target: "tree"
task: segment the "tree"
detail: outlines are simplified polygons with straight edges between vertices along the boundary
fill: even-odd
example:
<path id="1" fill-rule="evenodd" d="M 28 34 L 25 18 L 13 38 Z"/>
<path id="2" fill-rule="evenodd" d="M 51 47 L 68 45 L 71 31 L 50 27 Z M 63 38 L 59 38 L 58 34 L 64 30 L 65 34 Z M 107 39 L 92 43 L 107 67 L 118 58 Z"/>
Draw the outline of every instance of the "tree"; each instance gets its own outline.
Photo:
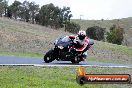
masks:
<path id="1" fill-rule="evenodd" d="M 13 4 L 12 2 L 11 8 L 12 14 L 15 19 L 17 19 L 19 12 L 19 8 L 21 4 L 21 2 L 20 2 L 16 0 L 15 0 Z"/>
<path id="2" fill-rule="evenodd" d="M 38 14 L 40 13 L 36 14 L 35 19 L 36 24 L 40 24 L 40 14 Z"/>
<path id="3" fill-rule="evenodd" d="M 5 10 L 5 6 L 3 5 L 5 5 L 3 0 L 0 0 L 0 15 L 2 18 L 2 14 L 3 15 Z"/>
<path id="4" fill-rule="evenodd" d="M 21 12 L 25 15 L 22 15 L 25 17 L 23 17 L 26 22 L 29 22 L 30 16 L 30 12 L 29 14 L 30 10 L 29 4 L 30 4 L 28 1 L 24 1 L 21 6 L 22 10 Z"/>
<path id="5" fill-rule="evenodd" d="M 78 32 L 80 29 L 80 25 L 73 22 L 67 22 L 65 28 L 66 31 L 73 33 L 78 33 Z"/>
<path id="6" fill-rule="evenodd" d="M 48 6 L 53 7 L 53 4 L 46 4 L 48 5 L 43 5 L 40 10 L 38 15 L 36 16 L 39 16 L 37 20 L 36 19 L 37 23 L 38 23 L 42 25 L 47 26 L 49 25 L 49 20 L 51 20 L 50 17 L 51 12 L 52 14 L 52 10 L 48 8 L 50 7 Z"/>
<path id="7" fill-rule="evenodd" d="M 12 18 L 12 13 L 10 5 L 8 8 L 7 6 L 7 16 L 8 18 Z"/>
<path id="8" fill-rule="evenodd" d="M 87 28 L 86 33 L 90 38 L 97 40 L 103 40 L 104 38 L 105 28 L 102 28 L 98 26 L 95 26 Z"/>
<path id="9" fill-rule="evenodd" d="M 29 3 L 31 2 L 28 1 L 25 1 L 20 5 L 19 10 L 19 16 L 21 19 L 22 20 L 28 22 L 31 20 L 33 20 L 33 24 L 34 22 L 34 17 L 36 8 L 34 11 L 35 6 L 36 6 L 34 2 Z M 32 18 L 32 16 L 33 16 L 33 17 Z"/>
<path id="10" fill-rule="evenodd" d="M 34 23 L 35 16 L 39 9 L 39 5 L 35 4 L 35 2 L 32 2 L 30 3 L 29 4 L 30 15 L 33 25 Z"/>
<path id="11" fill-rule="evenodd" d="M 7 10 L 8 12 L 8 1 L 6 0 L 0 0 L 0 15 L 2 18 L 3 14 L 6 18 L 8 14 Z"/>
<path id="12" fill-rule="evenodd" d="M 60 12 L 60 8 L 59 7 L 55 7 L 51 2 L 50 4 L 44 5 L 42 6 L 39 12 L 39 15 L 38 13 L 36 19 L 37 23 L 38 23 L 45 26 L 49 26 L 57 28 L 59 27 L 59 17 L 58 17 Z"/>
<path id="13" fill-rule="evenodd" d="M 63 7 L 63 9 L 61 11 L 61 15 L 64 22 L 64 23 L 69 22 L 71 17 L 72 17 L 72 13 L 71 15 L 70 12 L 71 14 L 70 7 Z"/>
<path id="14" fill-rule="evenodd" d="M 21 2 L 15 0 L 13 4 L 12 2 L 12 6 L 11 4 L 10 8 L 8 8 L 8 15 L 11 15 L 12 12 L 12 14 L 15 19 L 20 18 L 20 20 L 26 21 L 27 22 L 32 21 L 32 23 L 34 23 L 35 17 L 35 16 L 37 13 L 39 9 L 39 5 L 38 5 L 34 2 L 30 2 L 25 0 L 25 1 L 21 3 Z"/>
<path id="15" fill-rule="evenodd" d="M 51 4 L 43 5 L 39 11 L 40 12 L 36 15 L 35 19 L 36 23 L 38 23 L 45 26 L 49 26 L 56 29 L 63 27 L 65 26 L 63 25 L 67 23 L 66 22 L 70 21 L 70 19 L 72 16 L 73 15 L 69 13 L 71 12 L 69 7 L 65 7 L 62 9 L 56 6 L 53 5 L 55 4 L 49 3 Z"/>
<path id="16" fill-rule="evenodd" d="M 72 16 L 73 15 L 69 13 L 71 13 L 70 8 L 71 7 L 63 7 L 63 9 L 61 9 L 60 18 L 60 20 L 62 24 L 61 24 L 63 28 L 63 25 L 66 25 L 68 21 L 69 23 Z M 66 32 L 66 29 L 65 30 Z"/>
<path id="17" fill-rule="evenodd" d="M 124 36 L 123 37 L 124 32 L 123 28 L 119 27 L 121 26 L 114 25 L 110 28 L 110 32 L 107 32 L 107 37 L 106 38 L 108 42 L 115 44 L 121 45 L 123 40 Z"/>
<path id="18" fill-rule="evenodd" d="M 8 2 L 9 1 L 3 0 L 4 11 L 4 15 L 6 18 L 7 14 Z"/>

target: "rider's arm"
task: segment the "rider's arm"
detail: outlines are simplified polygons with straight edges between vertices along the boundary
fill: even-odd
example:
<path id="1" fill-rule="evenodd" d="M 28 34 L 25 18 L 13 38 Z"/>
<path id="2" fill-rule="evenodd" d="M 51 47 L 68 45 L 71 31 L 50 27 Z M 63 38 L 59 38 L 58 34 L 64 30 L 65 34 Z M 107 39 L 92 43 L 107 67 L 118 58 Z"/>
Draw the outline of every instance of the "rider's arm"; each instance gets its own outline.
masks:
<path id="1" fill-rule="evenodd" d="M 94 43 L 94 40 L 90 39 L 89 40 L 89 44 L 88 42 L 87 50 L 89 50 Z"/>
<path id="2" fill-rule="evenodd" d="M 94 44 L 94 40 L 90 39 L 89 40 L 89 45 L 93 45 Z"/>
<path id="3" fill-rule="evenodd" d="M 88 42 L 87 38 L 81 48 L 77 48 L 76 51 L 84 51 L 84 50 L 88 45 L 89 40 Z"/>
<path id="4" fill-rule="evenodd" d="M 71 35 L 69 37 L 70 40 L 74 40 L 75 38 L 75 36 Z"/>

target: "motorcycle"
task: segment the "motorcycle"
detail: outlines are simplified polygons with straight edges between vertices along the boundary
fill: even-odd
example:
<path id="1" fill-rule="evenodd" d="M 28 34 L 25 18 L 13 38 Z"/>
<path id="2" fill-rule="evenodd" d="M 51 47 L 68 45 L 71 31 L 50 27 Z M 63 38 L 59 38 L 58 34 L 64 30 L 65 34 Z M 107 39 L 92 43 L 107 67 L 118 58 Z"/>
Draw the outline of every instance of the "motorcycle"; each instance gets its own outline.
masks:
<path id="1" fill-rule="evenodd" d="M 82 58 L 82 53 L 84 52 L 76 51 L 75 47 L 74 49 L 73 46 L 74 44 L 72 40 L 68 41 L 63 41 L 63 38 L 60 38 L 56 40 L 54 44 L 55 47 L 54 48 L 49 50 L 45 55 L 43 59 L 44 59 L 45 63 L 49 63 L 55 60 L 60 61 L 70 61 L 75 64 L 76 63 L 78 63 L 84 60 Z"/>

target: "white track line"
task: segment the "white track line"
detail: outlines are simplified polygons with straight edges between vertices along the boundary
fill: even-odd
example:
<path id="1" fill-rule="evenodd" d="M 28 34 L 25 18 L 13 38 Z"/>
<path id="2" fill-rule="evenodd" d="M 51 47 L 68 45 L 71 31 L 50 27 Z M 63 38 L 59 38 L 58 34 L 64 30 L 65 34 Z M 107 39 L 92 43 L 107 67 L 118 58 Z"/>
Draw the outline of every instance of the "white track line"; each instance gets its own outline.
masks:
<path id="1" fill-rule="evenodd" d="M 71 66 L 76 67 L 80 66 L 89 67 L 107 67 L 114 68 L 118 67 L 119 68 L 132 68 L 132 66 L 108 66 L 94 65 L 50 65 L 36 64 L 0 64 L 0 66 L 30 66 L 43 67 L 58 67 L 56 66 L 61 67 L 73 67 Z"/>
<path id="2" fill-rule="evenodd" d="M 44 67 L 45 66 L 51 66 L 52 67 L 57 66 L 70 67 L 68 66 L 73 67 L 71 66 L 75 67 L 76 66 L 77 67 L 78 66 L 91 67 L 109 67 L 114 68 L 118 67 L 119 68 L 124 68 L 122 67 L 127 68 L 132 68 L 131 66 L 107 66 L 95 65 L 40 65 L 42 64 L 38 65 L 40 64 L 35 64 L 34 66 Z"/>
<path id="3" fill-rule="evenodd" d="M 0 64 L 0 66 L 34 66 L 34 64 Z"/>

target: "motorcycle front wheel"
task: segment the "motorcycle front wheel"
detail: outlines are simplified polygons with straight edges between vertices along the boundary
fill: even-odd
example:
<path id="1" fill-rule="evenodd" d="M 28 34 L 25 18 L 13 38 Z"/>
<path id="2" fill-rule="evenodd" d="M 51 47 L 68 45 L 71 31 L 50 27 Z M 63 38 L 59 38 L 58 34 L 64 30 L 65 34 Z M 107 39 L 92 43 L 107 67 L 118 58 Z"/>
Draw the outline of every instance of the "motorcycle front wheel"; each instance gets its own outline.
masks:
<path id="1" fill-rule="evenodd" d="M 53 57 L 53 50 L 50 50 L 45 54 L 44 59 L 45 63 L 49 63 L 53 61 L 54 60 Z"/>

